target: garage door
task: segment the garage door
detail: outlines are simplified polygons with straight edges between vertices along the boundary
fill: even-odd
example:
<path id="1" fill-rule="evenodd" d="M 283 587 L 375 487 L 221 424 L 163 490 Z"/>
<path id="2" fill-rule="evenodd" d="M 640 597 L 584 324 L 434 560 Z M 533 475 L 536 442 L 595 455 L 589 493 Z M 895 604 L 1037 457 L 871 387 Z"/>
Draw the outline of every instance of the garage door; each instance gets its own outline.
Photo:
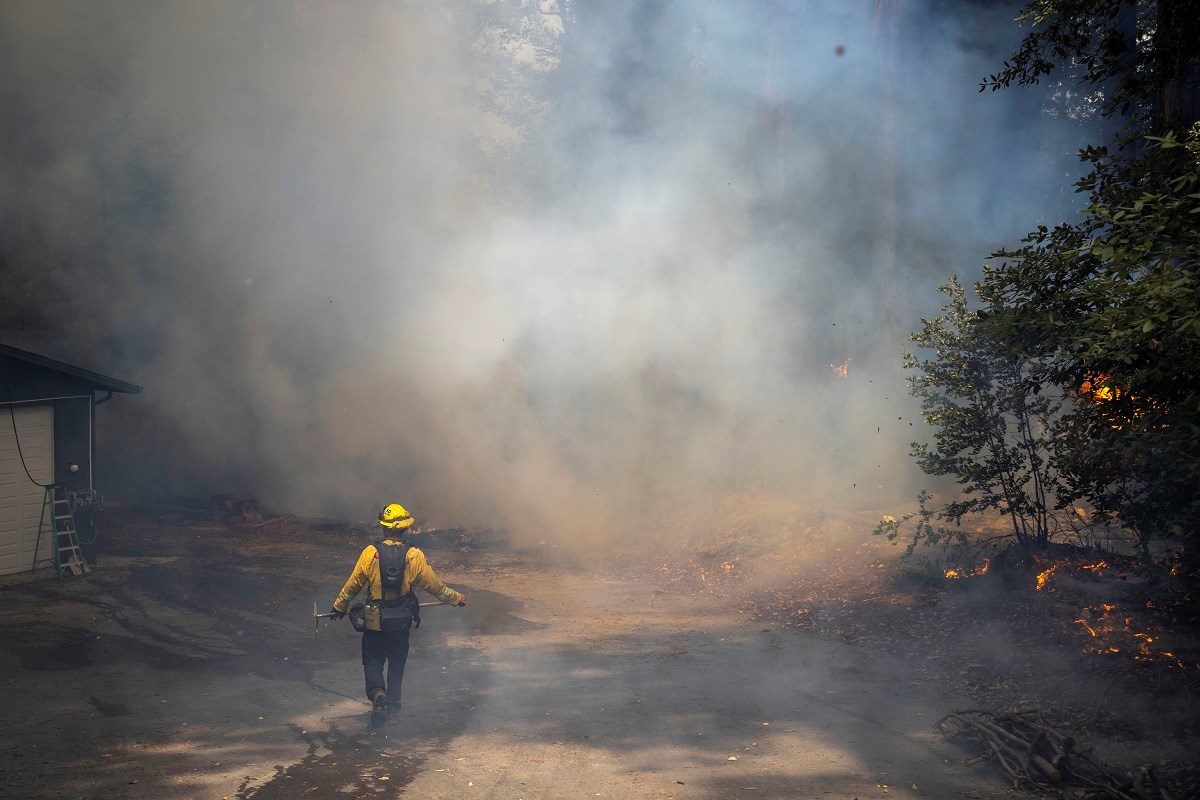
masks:
<path id="1" fill-rule="evenodd" d="M 7 407 L 0 406 L 0 575 L 30 569 L 33 561 L 33 550 L 38 534 L 44 491 L 29 480 L 22 465 L 14 435 L 13 419 Z M 53 477 L 53 409 L 49 406 L 19 407 L 14 408 L 16 428 L 26 468 L 39 483 L 49 483 Z M 43 535 L 39 558 L 49 558 L 52 554 L 50 540 Z"/>

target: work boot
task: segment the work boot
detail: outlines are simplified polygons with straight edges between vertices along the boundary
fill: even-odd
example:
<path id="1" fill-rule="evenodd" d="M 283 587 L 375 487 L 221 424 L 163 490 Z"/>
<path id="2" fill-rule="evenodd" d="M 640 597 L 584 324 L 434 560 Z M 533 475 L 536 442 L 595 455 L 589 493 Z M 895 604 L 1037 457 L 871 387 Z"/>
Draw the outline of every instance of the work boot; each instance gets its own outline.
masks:
<path id="1" fill-rule="evenodd" d="M 371 724 L 376 727 L 381 727 L 387 722 L 388 712 L 388 707 L 386 703 L 386 695 L 383 690 L 377 689 L 371 695 L 372 704 L 371 719 Z"/>

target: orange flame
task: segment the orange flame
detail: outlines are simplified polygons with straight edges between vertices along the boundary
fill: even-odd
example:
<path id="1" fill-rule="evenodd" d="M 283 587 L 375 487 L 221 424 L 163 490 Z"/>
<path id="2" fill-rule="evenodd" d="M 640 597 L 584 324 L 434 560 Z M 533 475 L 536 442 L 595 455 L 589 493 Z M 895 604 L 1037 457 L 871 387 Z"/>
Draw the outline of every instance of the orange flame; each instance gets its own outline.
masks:
<path id="1" fill-rule="evenodd" d="M 1058 569 L 1057 565 L 1053 565 L 1036 576 L 1036 590 L 1040 591 L 1045 587 L 1051 575 L 1053 575 Z"/>
<path id="2" fill-rule="evenodd" d="M 1149 633 L 1137 631 L 1133 629 L 1134 617 L 1122 617 L 1119 623 L 1110 617 L 1115 608 L 1113 604 L 1101 604 L 1098 609 L 1102 613 L 1092 623 L 1083 617 L 1074 621 L 1083 626 L 1091 638 L 1100 640 L 1083 649 L 1084 653 L 1105 654 L 1130 653 L 1135 661 L 1147 663 L 1167 663 L 1171 666 L 1187 670 L 1187 665 L 1170 650 L 1155 651 L 1150 646 L 1157 638 Z M 1111 642 L 1113 637 L 1122 637 L 1131 646 L 1123 648 Z"/>
<path id="3" fill-rule="evenodd" d="M 1113 385 L 1111 376 L 1103 373 L 1095 373 L 1087 376 L 1077 389 L 1078 396 L 1088 399 L 1099 406 L 1123 398 L 1125 405 L 1130 407 L 1119 413 L 1106 409 L 1105 414 L 1113 430 L 1120 430 L 1126 425 L 1134 421 L 1145 417 L 1149 410 L 1158 408 L 1159 404 L 1152 399 L 1140 398 L 1124 389 Z M 1155 427 L 1166 427 L 1165 422 Z"/>
<path id="4" fill-rule="evenodd" d="M 848 375 L 849 366 L 852 360 L 849 356 L 845 361 L 838 365 L 831 363 L 828 365 L 834 372 L 837 377 L 846 378 Z"/>
<path id="5" fill-rule="evenodd" d="M 1081 565 L 1081 569 L 1089 571 L 1098 574 L 1100 570 L 1108 567 L 1109 566 L 1106 561 L 1102 560 L 1093 564 Z"/>
<path id="6" fill-rule="evenodd" d="M 969 572 L 953 568 L 944 570 L 945 579 L 956 579 L 982 575 L 987 574 L 990 564 L 990 558 L 984 558 L 981 565 L 975 569 Z"/>
<path id="7" fill-rule="evenodd" d="M 1109 376 L 1103 373 L 1095 373 L 1086 378 L 1079 388 L 1079 394 L 1090 397 L 1095 402 L 1109 402 L 1121 396 L 1121 391 L 1109 383 Z"/>

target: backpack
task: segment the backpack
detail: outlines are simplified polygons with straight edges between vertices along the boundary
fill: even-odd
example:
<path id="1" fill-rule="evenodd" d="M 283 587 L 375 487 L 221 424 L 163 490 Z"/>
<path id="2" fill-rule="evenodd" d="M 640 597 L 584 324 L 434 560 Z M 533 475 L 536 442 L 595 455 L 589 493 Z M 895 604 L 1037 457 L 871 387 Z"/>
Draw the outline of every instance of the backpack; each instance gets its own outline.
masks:
<path id="1" fill-rule="evenodd" d="M 420 628 L 419 602 L 411 586 L 407 594 L 392 600 L 375 600 L 369 601 L 380 609 L 380 631 L 409 630 L 413 626 Z M 378 556 L 381 585 L 383 592 L 399 593 L 402 587 L 409 545 L 385 546 L 381 539 L 374 542 Z"/>

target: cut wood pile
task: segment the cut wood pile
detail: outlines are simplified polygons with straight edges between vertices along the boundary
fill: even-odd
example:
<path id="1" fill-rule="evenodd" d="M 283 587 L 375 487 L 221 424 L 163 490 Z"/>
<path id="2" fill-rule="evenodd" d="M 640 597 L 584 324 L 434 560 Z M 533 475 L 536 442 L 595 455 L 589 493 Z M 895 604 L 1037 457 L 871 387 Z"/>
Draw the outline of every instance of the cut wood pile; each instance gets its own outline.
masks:
<path id="1" fill-rule="evenodd" d="M 1039 711 L 1000 713 L 984 710 L 962 710 L 950 713 L 939 721 L 938 727 L 947 738 L 979 752 L 966 763 L 976 764 L 994 761 L 1011 777 L 1014 788 L 1035 788 L 1066 798 L 1130 800 L 1180 800 L 1192 796 L 1153 766 L 1115 774 L 1103 763 L 1095 759 L 1091 748 L 1078 743 L 1075 738 L 1048 724 Z"/>

